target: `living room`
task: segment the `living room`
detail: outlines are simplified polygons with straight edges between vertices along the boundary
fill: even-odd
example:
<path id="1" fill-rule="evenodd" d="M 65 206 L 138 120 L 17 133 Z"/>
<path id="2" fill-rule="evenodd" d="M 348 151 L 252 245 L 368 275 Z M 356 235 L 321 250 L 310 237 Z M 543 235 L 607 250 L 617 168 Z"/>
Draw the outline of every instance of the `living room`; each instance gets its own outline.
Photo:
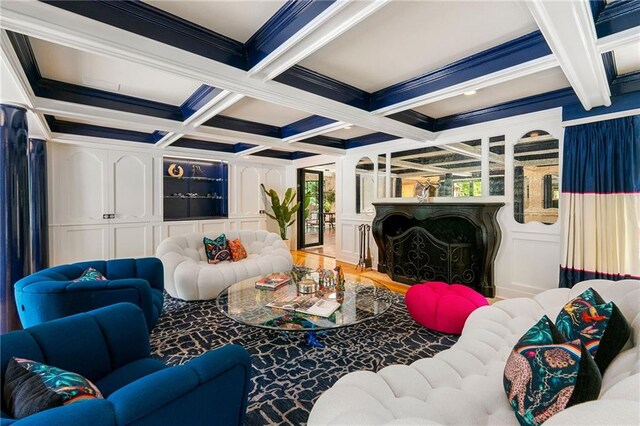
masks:
<path id="1" fill-rule="evenodd" d="M 180 421 L 189 424 L 304 424 L 438 423 L 539 424 L 542 417 L 522 417 L 504 366 L 513 347 L 544 313 L 553 322 L 565 304 L 591 287 L 625 317 L 630 335 L 611 362 L 597 358 L 602 392 L 581 401 L 577 392 L 550 424 L 607 424 L 610 410 L 618 412 L 617 424 L 640 423 L 639 325 L 640 287 L 640 1 L 330 1 L 326 0 L 162 1 L 3 1 L 0 5 L 2 139 L 0 240 L 3 397 L 8 359 L 25 358 L 90 377 L 104 397 L 101 401 L 80 401 L 17 419 L 14 403 L 2 398 L 2 423 L 162 424 Z M 273 308 L 273 295 L 286 288 L 305 298 L 318 297 L 334 311 L 309 322 L 309 314 Z M 113 336 L 129 321 L 136 354 L 118 354 L 136 367 L 102 359 L 113 345 L 129 345 Z M 144 382 L 153 387 L 184 386 L 144 405 Z M 255 285 L 285 273 L 288 284 L 271 292 Z M 94 331 L 82 315 L 93 315 L 105 336 L 90 336 Z M 486 396 L 471 396 L 473 385 L 492 389 Z M 71 315 L 80 314 L 77 336 L 73 336 Z M 76 353 L 89 343 L 96 347 L 82 356 Z M 550 413 L 557 408 L 547 393 L 545 400 Z M 232 373 L 209 370 L 216 362 Z"/>

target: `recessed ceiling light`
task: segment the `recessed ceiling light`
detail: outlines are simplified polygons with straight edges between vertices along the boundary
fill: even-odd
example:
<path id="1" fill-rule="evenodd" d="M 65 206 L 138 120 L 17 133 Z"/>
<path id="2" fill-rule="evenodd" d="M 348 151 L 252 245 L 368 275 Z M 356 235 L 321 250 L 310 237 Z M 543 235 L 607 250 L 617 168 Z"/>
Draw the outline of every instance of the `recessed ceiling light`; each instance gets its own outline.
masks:
<path id="1" fill-rule="evenodd" d="M 466 96 L 469 96 L 474 95 L 478 92 L 476 90 L 473 90 L 469 91 L 462 93 Z"/>
<path id="2" fill-rule="evenodd" d="M 348 130 L 353 128 L 353 125 L 347 125 L 343 127 L 345 128 L 343 129 Z"/>

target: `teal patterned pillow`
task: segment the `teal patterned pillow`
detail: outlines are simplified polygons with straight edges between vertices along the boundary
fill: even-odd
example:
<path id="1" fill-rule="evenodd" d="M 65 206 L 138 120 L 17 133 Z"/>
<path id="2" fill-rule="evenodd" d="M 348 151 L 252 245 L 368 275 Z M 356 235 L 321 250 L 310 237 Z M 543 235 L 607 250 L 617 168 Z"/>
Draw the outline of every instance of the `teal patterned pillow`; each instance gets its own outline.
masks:
<path id="1" fill-rule="evenodd" d="M 582 344 L 567 343 L 562 335 L 545 315 L 516 343 L 507 361 L 504 372 L 503 383 L 505 391 L 519 423 L 524 426 L 538 426 L 555 414 L 569 407 L 584 402 L 597 399 L 601 386 L 601 377 L 597 366 L 587 350 Z"/>
<path id="2" fill-rule="evenodd" d="M 100 272 L 95 269 L 96 268 L 89 267 L 84 271 L 80 277 L 74 280 L 73 281 L 73 282 L 96 281 L 100 281 L 107 280 L 107 278 Z"/>
<path id="3" fill-rule="evenodd" d="M 610 363 L 625 345 L 630 335 L 630 328 L 625 317 L 613 302 L 606 303 L 595 290 L 589 288 L 565 305 L 556 318 L 556 328 L 570 341 L 578 340 L 586 346 L 599 368 L 602 375 Z"/>
<path id="4" fill-rule="evenodd" d="M 229 260 L 231 259 L 231 255 L 229 251 L 225 234 L 222 234 L 215 239 L 211 239 L 207 237 L 204 237 L 203 240 L 208 261 L 208 263 L 212 264 L 216 264 L 222 261 Z"/>
<path id="5" fill-rule="evenodd" d="M 15 419 L 19 419 L 52 408 L 88 399 L 103 398 L 96 386 L 87 379 L 78 374 L 30 360 L 13 357 L 9 362 L 5 375 L 5 381 L 3 393 L 7 407 Z"/>

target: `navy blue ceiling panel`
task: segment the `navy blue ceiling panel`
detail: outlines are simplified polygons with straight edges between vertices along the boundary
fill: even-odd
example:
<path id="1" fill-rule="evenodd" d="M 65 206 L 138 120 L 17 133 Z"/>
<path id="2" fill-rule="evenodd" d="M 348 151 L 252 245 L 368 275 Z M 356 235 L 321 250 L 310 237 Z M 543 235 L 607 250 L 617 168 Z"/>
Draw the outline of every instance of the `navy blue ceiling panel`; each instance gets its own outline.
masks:
<path id="1" fill-rule="evenodd" d="M 584 110 L 584 109 L 580 103 L 576 103 L 564 106 L 562 112 L 562 117 L 563 121 L 567 121 L 591 117 L 625 111 L 640 108 L 640 91 L 633 92 L 611 97 L 612 105 L 608 107 L 601 106 L 593 108 L 589 111 Z"/>
<path id="2" fill-rule="evenodd" d="M 318 135 L 305 139 L 299 142 L 315 145 L 318 145 L 343 149 L 345 148 L 345 140 L 337 138 L 322 135 Z"/>
<path id="3" fill-rule="evenodd" d="M 355 87 L 331 78 L 324 75 L 300 66 L 296 65 L 278 76 L 274 80 L 287 85 L 309 92 L 349 105 L 365 110 L 369 110 L 369 93 Z"/>
<path id="4" fill-rule="evenodd" d="M 623 75 L 614 79 L 611 85 L 611 92 L 613 96 L 618 95 L 630 93 L 640 91 L 640 72 L 636 72 Z"/>
<path id="5" fill-rule="evenodd" d="M 596 30 L 598 38 L 600 38 L 635 27 L 640 26 L 640 1 L 636 0 L 618 0 L 607 4 L 598 16 L 596 23 Z"/>
<path id="6" fill-rule="evenodd" d="M 203 123 L 204 126 L 214 127 L 248 133 L 276 138 L 280 138 L 280 127 L 254 122 L 236 118 L 219 115 L 217 115 Z"/>
<path id="7" fill-rule="evenodd" d="M 248 61 L 247 68 L 250 69 L 256 65 L 290 38 L 334 3 L 335 0 L 290 0 L 259 29 L 245 44 Z"/>
<path id="8" fill-rule="evenodd" d="M 287 151 L 282 151 L 273 149 L 270 149 L 262 151 L 252 154 L 252 155 L 256 156 L 287 160 L 293 160 L 317 155 L 317 154 L 300 151 L 291 152 Z"/>
<path id="9" fill-rule="evenodd" d="M 289 124 L 281 128 L 281 134 L 282 138 L 286 138 L 292 136 L 308 131 L 328 125 L 336 122 L 336 120 L 331 119 L 316 115 L 311 116 Z"/>
<path id="10" fill-rule="evenodd" d="M 119 28 L 217 61 L 222 62 L 237 68 L 246 69 L 246 61 L 244 45 L 237 41 L 139 1 L 75 0 L 43 0 L 44 2 L 63 9 Z"/>
<path id="11" fill-rule="evenodd" d="M 607 78 L 609 85 L 611 84 L 614 79 L 617 75 L 617 71 L 614 57 L 613 52 L 606 52 L 601 55 Z"/>
<path id="12" fill-rule="evenodd" d="M 236 143 L 234 146 L 235 152 L 238 153 L 246 150 L 252 148 L 256 147 L 257 145 L 246 143 Z"/>
<path id="13" fill-rule="evenodd" d="M 542 94 L 516 100 L 489 107 L 437 119 L 436 122 L 436 130 L 440 131 L 458 127 L 480 123 L 543 110 L 559 107 L 579 101 L 572 88 L 566 88 Z"/>
<path id="14" fill-rule="evenodd" d="M 413 110 L 406 110 L 388 116 L 388 117 L 398 121 L 430 131 L 434 131 L 435 127 L 435 120 L 431 117 L 425 115 Z"/>
<path id="15" fill-rule="evenodd" d="M 388 141 L 398 139 L 400 139 L 396 136 L 387 134 L 380 132 L 374 133 L 349 139 L 345 141 L 345 148 L 349 149 L 369 145 Z"/>
<path id="16" fill-rule="evenodd" d="M 158 133 L 147 133 L 106 127 L 59 120 L 52 116 L 46 115 L 45 118 L 52 132 L 57 133 L 73 134 L 78 135 L 120 140 L 153 144 L 157 141 Z"/>
<path id="17" fill-rule="evenodd" d="M 9 31 L 6 31 L 10 41 L 29 82 L 32 87 L 42 78 L 31 44 L 27 36 Z"/>
<path id="18" fill-rule="evenodd" d="M 373 111 L 408 100 L 463 82 L 527 62 L 537 58 L 546 56 L 552 53 L 541 33 L 536 31 L 445 66 L 422 75 L 388 87 L 371 94 L 371 101 L 370 110 Z"/>
<path id="19" fill-rule="evenodd" d="M 201 140 L 181 138 L 172 144 L 172 147 L 180 147 L 196 149 L 221 152 L 228 153 L 235 153 L 236 151 L 235 145 L 216 142 L 205 141 Z"/>
<path id="20" fill-rule="evenodd" d="M 222 92 L 222 90 L 214 87 L 203 84 L 188 98 L 183 103 L 180 107 L 184 119 L 188 118 L 204 106 L 210 101 Z"/>

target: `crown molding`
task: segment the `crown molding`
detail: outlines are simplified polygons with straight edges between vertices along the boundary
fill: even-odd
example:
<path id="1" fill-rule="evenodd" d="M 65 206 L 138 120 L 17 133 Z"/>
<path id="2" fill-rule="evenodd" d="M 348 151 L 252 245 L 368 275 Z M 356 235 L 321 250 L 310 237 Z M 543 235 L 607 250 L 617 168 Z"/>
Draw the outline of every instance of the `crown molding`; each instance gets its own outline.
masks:
<path id="1" fill-rule="evenodd" d="M 640 25 L 640 3 L 636 0 L 618 0 L 613 2 L 607 3 L 597 18 L 595 26 L 598 38 L 606 37 L 616 33 L 635 28 Z"/>
<path id="2" fill-rule="evenodd" d="M 602 58 L 596 46 L 596 34 L 590 8 L 588 2 L 551 2 L 540 0 L 535 0 L 526 3 L 557 60 L 583 106 L 587 110 L 602 105 L 607 106 L 611 105 L 609 86 Z"/>

